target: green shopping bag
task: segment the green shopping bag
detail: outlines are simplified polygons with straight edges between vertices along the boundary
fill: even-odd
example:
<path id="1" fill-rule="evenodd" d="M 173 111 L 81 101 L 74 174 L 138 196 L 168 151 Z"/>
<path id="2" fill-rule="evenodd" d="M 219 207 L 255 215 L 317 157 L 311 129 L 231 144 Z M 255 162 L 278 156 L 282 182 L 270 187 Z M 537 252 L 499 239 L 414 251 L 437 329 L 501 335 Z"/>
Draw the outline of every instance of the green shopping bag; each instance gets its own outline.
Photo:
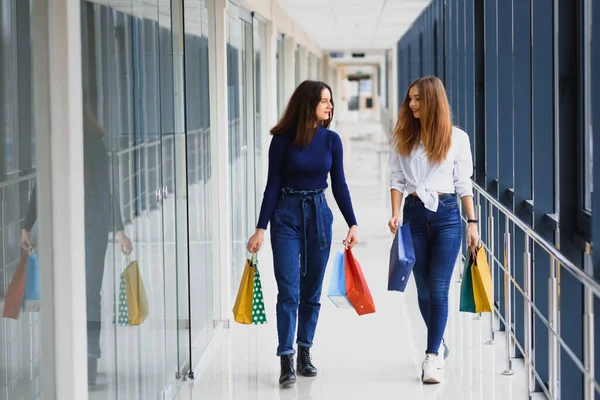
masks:
<path id="1" fill-rule="evenodd" d="M 476 313 L 476 309 L 472 275 L 473 258 L 470 253 L 466 261 L 464 269 L 463 274 L 461 285 L 460 306 L 459 311 L 463 312 Z"/>
<path id="2" fill-rule="evenodd" d="M 262 288 L 260 277 L 257 266 L 258 264 L 256 254 L 253 253 L 251 259 L 247 259 L 243 274 L 240 283 L 235 303 L 233 308 L 234 320 L 239 323 L 244 324 L 253 324 L 257 325 L 266 323 L 266 318 Z"/>
<path id="3" fill-rule="evenodd" d="M 259 324 L 266 324 L 266 318 L 263 295 L 262 286 L 260 278 L 260 274 L 258 268 L 254 267 L 254 281 L 253 302 L 252 323 L 256 325 Z"/>
<path id="4" fill-rule="evenodd" d="M 120 279 L 119 297 L 118 306 L 118 320 L 117 322 L 119 326 L 128 326 L 129 324 L 128 310 L 126 288 L 125 279 L 123 274 L 121 274 Z"/>

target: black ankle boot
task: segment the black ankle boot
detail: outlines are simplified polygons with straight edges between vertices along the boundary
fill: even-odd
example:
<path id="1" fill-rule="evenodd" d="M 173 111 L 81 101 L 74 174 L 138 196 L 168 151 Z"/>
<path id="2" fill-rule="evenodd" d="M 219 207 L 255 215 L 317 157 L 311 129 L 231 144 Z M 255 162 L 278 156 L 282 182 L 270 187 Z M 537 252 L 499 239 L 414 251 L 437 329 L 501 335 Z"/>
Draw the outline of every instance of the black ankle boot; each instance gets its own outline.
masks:
<path id="1" fill-rule="evenodd" d="M 292 354 L 286 355 L 281 356 L 281 372 L 279 381 L 280 385 L 287 386 L 294 384 L 296 381 L 296 377 L 293 364 L 293 355 Z"/>
<path id="2" fill-rule="evenodd" d="M 312 364 L 311 360 L 310 349 L 307 347 L 302 346 L 298 346 L 298 350 L 297 367 L 298 373 L 304 376 L 312 377 L 317 375 L 317 371 L 316 367 Z"/>
<path id="3" fill-rule="evenodd" d="M 95 386 L 97 377 L 97 367 L 98 361 L 96 358 L 92 358 L 88 357 L 88 386 Z"/>

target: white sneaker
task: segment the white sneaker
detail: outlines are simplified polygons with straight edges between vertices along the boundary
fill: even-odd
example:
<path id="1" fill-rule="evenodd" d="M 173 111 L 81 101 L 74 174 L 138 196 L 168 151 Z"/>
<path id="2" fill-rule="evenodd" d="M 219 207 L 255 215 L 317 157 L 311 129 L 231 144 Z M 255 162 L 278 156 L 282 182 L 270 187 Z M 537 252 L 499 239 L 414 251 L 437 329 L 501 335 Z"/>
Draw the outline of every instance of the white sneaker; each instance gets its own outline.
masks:
<path id="1" fill-rule="evenodd" d="M 442 372 L 438 368 L 436 364 L 436 358 L 444 358 L 442 357 L 437 357 L 433 358 L 428 355 L 425 359 L 422 365 L 422 382 L 430 384 L 436 384 L 441 382 L 441 376 Z"/>
<path id="2" fill-rule="evenodd" d="M 438 351 L 438 357 L 435 358 L 435 363 L 437 368 L 440 369 L 444 368 L 446 364 L 446 360 L 449 354 L 449 352 L 448 348 L 445 343 L 444 339 L 443 338 Z"/>

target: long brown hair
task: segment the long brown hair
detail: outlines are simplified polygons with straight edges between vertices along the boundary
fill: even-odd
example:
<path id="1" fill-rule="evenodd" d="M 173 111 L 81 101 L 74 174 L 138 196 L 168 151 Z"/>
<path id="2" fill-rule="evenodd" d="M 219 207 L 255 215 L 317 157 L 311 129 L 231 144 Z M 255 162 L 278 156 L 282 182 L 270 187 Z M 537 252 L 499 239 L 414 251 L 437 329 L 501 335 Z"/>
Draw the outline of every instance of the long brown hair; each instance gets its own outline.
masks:
<path id="1" fill-rule="evenodd" d="M 319 123 L 327 129 L 333 118 L 333 108 L 332 109 L 328 120 L 319 122 L 316 115 L 316 109 L 322 98 L 322 91 L 325 89 L 329 90 L 331 97 L 331 102 L 333 106 L 333 93 L 330 87 L 326 83 L 319 81 L 306 80 L 299 85 L 292 95 L 280 120 L 269 132 L 274 135 L 290 132 L 295 128 L 296 132 L 295 139 L 293 143 L 294 146 L 308 146 L 312 140 L 316 132 L 316 128 Z"/>
<path id="2" fill-rule="evenodd" d="M 451 110 L 443 83 L 436 77 L 429 76 L 418 79 L 411 84 L 405 96 L 393 134 L 393 140 L 400 155 L 409 156 L 417 144 L 422 140 L 428 160 L 435 164 L 439 164 L 444 161 L 450 148 L 452 133 L 452 117 Z M 409 92 L 416 84 L 419 94 L 419 108 L 420 118 L 415 118 L 409 106 L 410 100 Z"/>

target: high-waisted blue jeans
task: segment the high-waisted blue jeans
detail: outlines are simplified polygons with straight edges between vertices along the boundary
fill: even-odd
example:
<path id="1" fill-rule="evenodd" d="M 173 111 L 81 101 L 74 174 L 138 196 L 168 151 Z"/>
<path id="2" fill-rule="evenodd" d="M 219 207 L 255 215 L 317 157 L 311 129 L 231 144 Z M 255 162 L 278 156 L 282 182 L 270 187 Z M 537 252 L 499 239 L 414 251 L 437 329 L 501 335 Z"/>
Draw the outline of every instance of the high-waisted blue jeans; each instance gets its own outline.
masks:
<path id="1" fill-rule="evenodd" d="M 331 244 L 333 215 L 327 204 L 323 190 L 292 190 L 287 188 L 282 190 L 276 209 L 271 219 L 271 240 L 274 262 L 274 270 L 278 288 L 277 304 L 276 308 L 278 337 L 277 356 L 295 354 L 293 345 L 297 322 L 297 344 L 306 347 L 312 346 L 321 305 L 320 300 L 324 275 L 330 252 Z"/>
<path id="2" fill-rule="evenodd" d="M 460 248 L 462 231 L 461 226 L 460 213 L 456 197 L 452 195 L 441 195 L 437 211 L 433 212 L 425 208 L 421 200 L 417 197 L 408 195 L 405 202 L 404 211 L 404 223 L 409 223 L 416 259 L 413 271 L 417 288 L 419 308 L 428 330 L 426 354 L 438 354 L 441 341 L 443 337 L 448 317 L 448 293 L 453 271 Z"/>

